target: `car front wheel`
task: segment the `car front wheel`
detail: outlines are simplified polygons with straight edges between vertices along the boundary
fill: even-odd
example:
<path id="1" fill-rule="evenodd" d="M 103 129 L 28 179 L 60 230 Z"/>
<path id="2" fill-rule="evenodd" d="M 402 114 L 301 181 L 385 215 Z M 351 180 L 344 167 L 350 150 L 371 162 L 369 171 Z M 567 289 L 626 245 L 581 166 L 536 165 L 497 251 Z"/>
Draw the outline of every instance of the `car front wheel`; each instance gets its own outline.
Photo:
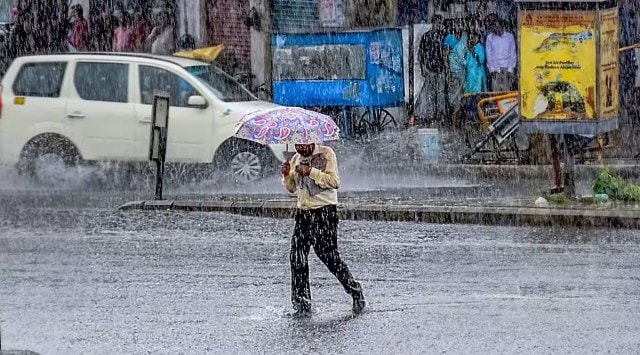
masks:
<path id="1" fill-rule="evenodd" d="M 220 148 L 221 150 L 217 157 L 215 163 L 215 170 L 220 174 L 239 184 L 248 184 L 259 180 L 263 178 L 273 171 L 273 164 L 274 159 L 271 155 L 267 147 L 243 141 L 233 141 Z"/>
<path id="2" fill-rule="evenodd" d="M 264 166 L 258 154 L 248 151 L 244 151 L 237 154 L 232 158 L 230 166 L 230 172 L 237 181 L 246 183 L 259 180 L 263 175 Z"/>

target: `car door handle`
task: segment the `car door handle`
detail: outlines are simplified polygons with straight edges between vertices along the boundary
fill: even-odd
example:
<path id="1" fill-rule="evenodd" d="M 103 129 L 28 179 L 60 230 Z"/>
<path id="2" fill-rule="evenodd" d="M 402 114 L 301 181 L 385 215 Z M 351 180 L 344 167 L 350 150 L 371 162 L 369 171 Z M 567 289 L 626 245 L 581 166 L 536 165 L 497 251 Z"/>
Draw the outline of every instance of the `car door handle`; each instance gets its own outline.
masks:
<path id="1" fill-rule="evenodd" d="M 147 117 L 141 119 L 139 119 L 139 123 L 144 124 L 151 124 L 152 122 L 151 118 Z"/>
<path id="2" fill-rule="evenodd" d="M 81 119 L 85 118 L 85 115 L 79 112 L 68 113 L 67 117 L 71 119 Z"/>

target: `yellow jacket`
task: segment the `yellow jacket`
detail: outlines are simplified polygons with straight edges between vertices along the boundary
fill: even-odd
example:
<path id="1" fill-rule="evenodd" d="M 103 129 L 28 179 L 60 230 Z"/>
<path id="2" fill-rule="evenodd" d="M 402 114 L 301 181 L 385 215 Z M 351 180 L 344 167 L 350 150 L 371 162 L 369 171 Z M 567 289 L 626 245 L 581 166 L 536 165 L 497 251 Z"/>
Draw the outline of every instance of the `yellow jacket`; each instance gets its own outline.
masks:
<path id="1" fill-rule="evenodd" d="M 337 159 L 334 151 L 328 147 L 316 145 L 313 155 L 319 154 L 323 154 L 326 161 L 326 168 L 322 170 L 312 167 L 309 177 L 322 191 L 314 195 L 310 194 L 308 189 L 301 186 L 301 177 L 295 171 L 300 162 L 303 158 L 299 154 L 295 154 L 290 161 L 291 170 L 289 175 L 283 178 L 283 183 L 287 190 L 292 193 L 296 193 L 298 199 L 297 204 L 298 208 L 306 210 L 310 210 L 332 205 L 338 205 L 337 190 L 340 184 L 340 179 L 338 173 Z"/>

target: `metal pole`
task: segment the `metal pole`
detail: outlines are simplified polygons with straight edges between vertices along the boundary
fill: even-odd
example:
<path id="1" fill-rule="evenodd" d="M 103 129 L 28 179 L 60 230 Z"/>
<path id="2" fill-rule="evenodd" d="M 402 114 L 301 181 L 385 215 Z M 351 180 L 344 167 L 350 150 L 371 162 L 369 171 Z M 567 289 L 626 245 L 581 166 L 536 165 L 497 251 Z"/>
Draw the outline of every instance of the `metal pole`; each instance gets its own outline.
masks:
<path id="1" fill-rule="evenodd" d="M 166 128 L 158 128 L 156 134 L 158 134 L 160 139 L 159 142 L 159 150 L 158 159 L 156 162 L 156 181 L 155 200 L 163 200 L 163 180 L 165 164 L 166 148 Z"/>
<path id="2" fill-rule="evenodd" d="M 163 189 L 163 180 L 164 166 L 164 162 L 160 160 L 156 162 L 156 183 L 155 196 L 155 200 L 161 200 L 163 199 L 162 195 Z"/>
<path id="3" fill-rule="evenodd" d="M 549 139 L 551 147 L 551 154 L 552 166 L 554 174 L 554 182 L 555 186 L 552 190 L 553 193 L 558 193 L 562 191 L 562 173 L 560 165 L 560 154 L 558 145 L 559 143 L 556 135 L 550 135 Z"/>
<path id="4" fill-rule="evenodd" d="M 572 151 L 570 136 L 564 134 L 563 138 L 564 144 L 564 158 L 565 162 L 564 177 L 564 192 L 567 197 L 575 197 L 575 163 Z"/>
<path id="5" fill-rule="evenodd" d="M 412 126 L 415 124 L 414 107 L 414 95 L 415 97 L 414 88 L 414 63 L 415 59 L 414 52 L 414 25 L 412 21 L 409 25 L 408 44 L 408 80 L 409 84 L 408 93 L 408 100 L 409 102 L 407 107 L 409 119 L 409 125 Z"/>

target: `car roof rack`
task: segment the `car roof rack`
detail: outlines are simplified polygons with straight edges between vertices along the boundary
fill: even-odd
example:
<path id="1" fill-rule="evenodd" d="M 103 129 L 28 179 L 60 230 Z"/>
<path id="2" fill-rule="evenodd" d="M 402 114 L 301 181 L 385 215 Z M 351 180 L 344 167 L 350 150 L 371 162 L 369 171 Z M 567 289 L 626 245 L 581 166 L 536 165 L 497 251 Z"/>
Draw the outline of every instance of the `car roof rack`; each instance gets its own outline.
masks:
<path id="1" fill-rule="evenodd" d="M 111 56 L 118 56 L 135 58 L 139 58 L 152 59 L 166 62 L 178 65 L 180 65 L 170 58 L 176 58 L 180 59 L 197 61 L 196 59 L 192 59 L 183 57 L 175 56 L 168 56 L 143 53 L 119 52 L 89 52 L 85 51 L 83 52 L 67 52 L 55 53 L 41 54 L 27 55 L 22 57 L 50 56 L 66 56 L 81 55 L 104 56 L 106 57 Z"/>

